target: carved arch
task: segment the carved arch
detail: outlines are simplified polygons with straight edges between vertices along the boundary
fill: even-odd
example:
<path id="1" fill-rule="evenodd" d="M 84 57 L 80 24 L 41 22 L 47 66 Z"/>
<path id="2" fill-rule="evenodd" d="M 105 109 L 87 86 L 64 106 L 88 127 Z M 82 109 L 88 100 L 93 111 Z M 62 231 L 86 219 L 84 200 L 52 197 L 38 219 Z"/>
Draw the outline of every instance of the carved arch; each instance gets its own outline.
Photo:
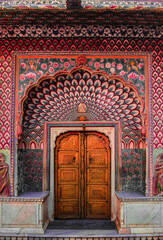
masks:
<path id="1" fill-rule="evenodd" d="M 21 102 L 21 113 L 20 124 L 26 129 L 31 129 L 36 128 L 38 123 L 42 125 L 47 121 L 74 121 L 84 115 L 77 110 L 80 103 L 84 102 L 88 110 L 84 114 L 85 119 L 89 119 L 91 121 L 122 121 L 123 140 L 126 141 L 125 137 L 129 135 L 133 138 L 135 134 L 138 134 L 138 138 L 141 139 L 142 123 L 144 119 L 144 102 L 134 85 L 125 81 L 122 77 L 114 75 L 110 76 L 105 72 L 101 71 L 94 71 L 84 66 L 80 66 L 72 69 L 70 72 L 66 71 L 59 71 L 53 76 L 45 76 L 39 79 L 37 83 L 29 86 L 26 91 L 24 97 Z"/>

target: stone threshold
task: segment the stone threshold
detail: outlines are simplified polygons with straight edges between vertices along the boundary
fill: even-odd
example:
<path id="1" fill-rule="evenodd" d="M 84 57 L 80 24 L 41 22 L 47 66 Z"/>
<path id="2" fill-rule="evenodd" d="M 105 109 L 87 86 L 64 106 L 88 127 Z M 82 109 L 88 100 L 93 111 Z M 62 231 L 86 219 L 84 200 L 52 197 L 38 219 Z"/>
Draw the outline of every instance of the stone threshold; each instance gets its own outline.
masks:
<path id="1" fill-rule="evenodd" d="M 22 235 L 18 234 L 16 235 L 10 234 L 6 234 L 0 235 L 0 240 L 163 240 L 163 234 L 118 234 L 117 232 L 104 230 L 103 231 L 95 230 L 91 231 L 87 230 L 48 230 L 44 233 L 46 234 L 38 235 L 31 235 L 26 234 Z"/>

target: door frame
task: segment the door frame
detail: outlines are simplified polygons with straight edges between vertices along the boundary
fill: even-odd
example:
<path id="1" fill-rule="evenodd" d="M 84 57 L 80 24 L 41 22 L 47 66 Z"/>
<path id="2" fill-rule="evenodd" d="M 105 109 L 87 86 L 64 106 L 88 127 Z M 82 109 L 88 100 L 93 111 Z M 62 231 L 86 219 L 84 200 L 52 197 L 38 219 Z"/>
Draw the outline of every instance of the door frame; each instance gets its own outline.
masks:
<path id="1" fill-rule="evenodd" d="M 82 131 L 82 126 L 85 125 L 85 131 L 94 131 L 99 132 L 105 134 L 109 138 L 111 151 L 111 219 L 113 222 L 116 218 L 116 208 L 117 210 L 116 201 L 116 197 L 115 192 L 121 190 L 121 180 L 120 175 L 121 163 L 120 158 L 121 160 L 121 145 L 122 135 L 121 137 L 122 129 L 121 122 L 116 121 L 112 122 L 107 121 L 103 122 L 99 121 L 95 122 L 83 121 L 74 121 L 72 122 L 46 122 L 44 125 L 44 147 L 43 170 L 43 190 L 49 193 L 48 210 L 48 214 L 50 221 L 54 220 L 54 208 L 55 210 L 54 201 L 55 194 L 54 189 L 54 150 L 56 142 L 56 138 L 61 134 L 66 132 L 75 131 Z"/>
<path id="2" fill-rule="evenodd" d="M 111 201 L 111 158 L 110 143 L 109 139 L 105 134 L 95 131 L 85 131 L 85 127 L 82 131 L 69 131 L 60 135 L 56 140 L 56 146 L 54 150 L 54 191 L 55 197 L 54 201 L 55 209 L 55 218 L 60 219 L 64 219 L 73 218 L 72 216 L 76 219 L 110 219 Z M 94 187 L 95 182 L 90 181 L 91 170 L 95 170 L 99 171 L 100 169 L 106 172 L 103 172 L 105 179 L 101 179 L 95 184 L 97 184 L 95 188 Z M 76 211 L 71 213 L 72 215 L 64 215 L 61 209 L 64 204 L 73 203 L 76 208 L 76 203 L 78 206 Z M 96 191 L 98 187 L 100 187 L 103 186 L 103 193 L 106 191 L 105 196 L 101 201 L 97 196 L 96 202 L 94 198 L 90 198 L 87 196 L 92 194 L 90 190 Z M 91 210 L 90 212 L 89 209 L 91 204 L 91 209 L 96 203 L 99 207 L 101 203 L 103 205 L 102 209 L 105 209 L 105 214 L 101 215 L 97 214 L 93 215 Z M 68 199 L 63 198 L 61 197 L 62 193 L 65 197 L 65 192 L 64 187 L 70 187 L 74 187 L 69 191 L 74 191 L 74 188 L 78 189 L 75 193 L 75 199 L 68 195 Z M 99 150 L 100 152 L 100 156 L 103 156 L 102 161 L 97 165 L 91 164 L 96 161 L 94 157 L 98 156 Z M 90 138 L 98 142 L 100 146 L 96 143 L 95 148 L 91 145 L 89 141 Z M 69 173 L 73 168 L 73 173 L 77 173 L 73 176 L 73 180 L 71 183 L 72 177 L 71 173 L 71 180 L 69 177 Z M 65 156 L 68 161 L 67 165 L 62 161 L 64 160 L 63 155 Z M 62 174 L 64 170 L 65 174 L 66 174 L 68 170 L 68 178 Z M 90 164 L 90 156 L 93 157 L 93 161 Z M 76 144 L 73 145 L 72 140 L 76 141 Z M 67 181 L 63 183 L 63 177 Z M 75 161 L 73 160 L 75 155 Z M 69 200 L 73 201 L 70 203 Z M 69 145 L 71 141 L 71 146 Z M 101 194 L 101 188 L 100 191 Z"/>

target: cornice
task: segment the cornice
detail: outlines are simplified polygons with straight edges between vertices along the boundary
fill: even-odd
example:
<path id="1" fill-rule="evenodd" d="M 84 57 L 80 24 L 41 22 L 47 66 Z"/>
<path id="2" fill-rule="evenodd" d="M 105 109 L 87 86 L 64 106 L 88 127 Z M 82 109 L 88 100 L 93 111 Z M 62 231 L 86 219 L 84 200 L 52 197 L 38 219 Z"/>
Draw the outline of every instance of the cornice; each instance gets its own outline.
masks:
<path id="1" fill-rule="evenodd" d="M 126 9 L 124 10 L 130 9 L 135 10 L 148 9 L 152 9 L 163 8 L 163 1 L 161 0 L 153 1 L 149 0 L 139 1 L 132 1 L 134 0 L 128 1 L 120 1 L 122 0 L 116 1 L 118 0 L 109 1 L 97 0 L 99 1 L 91 0 L 82 0 L 81 3 L 82 8 L 88 10 L 93 9 L 97 10 L 98 9 Z M 68 1 L 64 0 L 33 0 L 23 0 L 7 1 L 1 0 L 0 3 L 0 8 L 3 9 L 14 9 L 16 10 L 25 8 L 26 9 L 59 9 L 66 9 L 67 5 L 66 2 Z"/>

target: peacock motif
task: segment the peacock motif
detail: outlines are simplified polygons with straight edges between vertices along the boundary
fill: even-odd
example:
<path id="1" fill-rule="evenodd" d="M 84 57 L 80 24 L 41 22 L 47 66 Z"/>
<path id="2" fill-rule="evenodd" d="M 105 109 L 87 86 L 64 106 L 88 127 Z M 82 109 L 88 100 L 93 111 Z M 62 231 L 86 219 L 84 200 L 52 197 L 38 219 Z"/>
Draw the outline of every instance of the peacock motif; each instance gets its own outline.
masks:
<path id="1" fill-rule="evenodd" d="M 142 109 L 142 102 L 137 92 L 132 85 L 127 84 L 121 79 L 115 76 L 110 77 L 103 73 L 98 71 L 93 73 L 91 71 L 81 68 L 77 68 L 76 70 L 69 72 L 66 71 L 52 77 L 50 76 L 41 80 L 29 90 L 23 104 L 23 115 L 22 122 L 23 128 L 31 129 L 36 128 L 37 124 L 42 124 L 46 121 L 73 121 L 79 118 L 81 113 L 78 110 L 80 104 L 83 102 L 88 110 L 84 113 L 86 118 L 91 121 L 122 121 L 123 132 L 134 131 L 139 131 L 142 127 L 141 115 Z"/>

